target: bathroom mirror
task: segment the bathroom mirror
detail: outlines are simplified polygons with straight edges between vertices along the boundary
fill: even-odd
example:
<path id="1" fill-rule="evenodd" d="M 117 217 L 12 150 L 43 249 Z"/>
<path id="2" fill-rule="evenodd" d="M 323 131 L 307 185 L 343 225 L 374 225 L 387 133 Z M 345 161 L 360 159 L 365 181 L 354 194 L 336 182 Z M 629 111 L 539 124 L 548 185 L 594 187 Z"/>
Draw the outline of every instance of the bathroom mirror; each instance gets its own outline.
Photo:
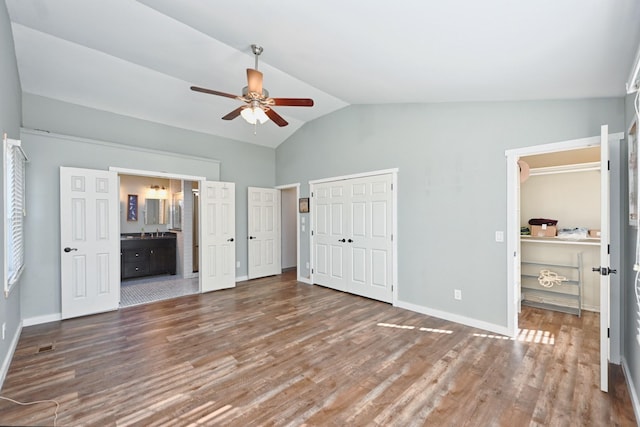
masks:
<path id="1" fill-rule="evenodd" d="M 158 225 L 162 225 L 167 224 L 168 218 L 168 205 L 166 199 L 154 199 L 146 198 L 145 215 L 145 224 Z"/>

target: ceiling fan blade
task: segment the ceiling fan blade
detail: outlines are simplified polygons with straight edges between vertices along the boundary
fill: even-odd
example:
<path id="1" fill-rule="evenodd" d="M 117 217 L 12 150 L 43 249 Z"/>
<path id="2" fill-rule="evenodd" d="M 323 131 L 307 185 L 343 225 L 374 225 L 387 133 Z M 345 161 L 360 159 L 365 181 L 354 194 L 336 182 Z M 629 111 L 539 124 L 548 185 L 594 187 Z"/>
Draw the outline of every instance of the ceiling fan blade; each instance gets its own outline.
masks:
<path id="1" fill-rule="evenodd" d="M 288 122 L 284 119 L 272 109 L 266 109 L 265 112 L 268 117 L 276 124 L 281 127 L 287 126 Z"/>
<path id="2" fill-rule="evenodd" d="M 194 86 L 191 86 L 191 90 L 204 93 L 220 96 L 236 99 L 239 98 L 237 97 L 239 96 L 226 93 L 213 90 Z"/>
<path id="3" fill-rule="evenodd" d="M 241 106 L 234 110 L 229 113 L 223 117 L 221 118 L 224 120 L 230 120 L 234 119 L 240 115 L 242 110 L 246 107 L 245 106 Z"/>
<path id="4" fill-rule="evenodd" d="M 310 107 L 314 105 L 314 101 L 312 99 L 304 98 L 270 98 L 274 101 L 273 105 L 280 106 L 299 106 Z"/>
<path id="5" fill-rule="evenodd" d="M 263 79 L 263 75 L 260 71 L 253 69 L 247 69 L 248 91 L 257 93 L 261 95 L 263 91 L 263 85 L 262 87 Z"/>

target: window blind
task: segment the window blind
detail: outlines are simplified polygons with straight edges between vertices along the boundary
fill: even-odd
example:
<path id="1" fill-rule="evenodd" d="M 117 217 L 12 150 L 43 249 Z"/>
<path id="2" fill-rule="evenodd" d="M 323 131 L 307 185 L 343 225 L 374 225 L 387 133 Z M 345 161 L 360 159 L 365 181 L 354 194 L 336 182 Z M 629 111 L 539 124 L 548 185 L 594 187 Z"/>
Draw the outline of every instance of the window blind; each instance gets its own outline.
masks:
<path id="1" fill-rule="evenodd" d="M 7 139 L 5 135 L 4 142 L 5 175 L 4 179 L 5 189 L 5 237 L 6 241 L 5 264 L 5 294 L 7 294 L 18 280 L 24 267 L 24 228 L 25 206 L 25 163 L 27 159 L 22 149 L 19 141 Z"/>

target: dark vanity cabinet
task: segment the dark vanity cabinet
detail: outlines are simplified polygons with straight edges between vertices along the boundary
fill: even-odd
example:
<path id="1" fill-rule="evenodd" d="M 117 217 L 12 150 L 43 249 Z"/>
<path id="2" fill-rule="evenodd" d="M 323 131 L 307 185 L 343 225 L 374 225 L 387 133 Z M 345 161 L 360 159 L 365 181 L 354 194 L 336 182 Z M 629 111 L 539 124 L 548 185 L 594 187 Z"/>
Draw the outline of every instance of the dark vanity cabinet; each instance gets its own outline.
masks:
<path id="1" fill-rule="evenodd" d="M 147 276 L 167 274 L 176 275 L 176 239 L 175 234 L 169 233 L 161 237 L 149 237 L 149 235 L 143 237 L 127 235 L 121 237 L 121 279 L 126 279 Z"/>

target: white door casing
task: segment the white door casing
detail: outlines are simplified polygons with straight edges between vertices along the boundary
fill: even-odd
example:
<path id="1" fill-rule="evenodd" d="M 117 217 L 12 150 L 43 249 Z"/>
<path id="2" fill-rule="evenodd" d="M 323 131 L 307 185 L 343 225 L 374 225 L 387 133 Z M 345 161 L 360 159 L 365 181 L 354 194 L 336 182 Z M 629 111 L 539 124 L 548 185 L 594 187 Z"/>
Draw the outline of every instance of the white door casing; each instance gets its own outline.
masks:
<path id="1" fill-rule="evenodd" d="M 393 174 L 383 174 L 323 183 L 313 186 L 313 213 L 314 282 L 339 290 L 386 302 L 392 302 L 393 298 L 392 284 L 394 275 L 393 271 L 394 261 L 393 226 L 394 200 L 392 188 Z"/>
<path id="2" fill-rule="evenodd" d="M 610 225 L 609 214 L 610 210 L 608 146 L 611 141 L 621 141 L 625 134 L 619 133 L 608 135 L 608 125 L 602 127 L 600 136 L 528 147 L 506 151 L 507 163 L 507 258 L 508 274 L 507 301 L 508 323 L 504 333 L 509 336 L 516 337 L 518 324 L 519 288 L 520 280 L 515 277 L 519 272 L 520 250 L 520 221 L 518 208 L 519 204 L 519 186 L 518 159 L 523 156 L 557 152 L 596 146 L 600 145 L 601 153 L 601 262 L 601 267 L 609 268 L 609 259 L 608 248 L 610 240 Z M 600 359 L 600 386 L 603 391 L 607 391 L 609 349 L 610 341 L 608 337 L 610 302 L 609 276 L 605 276 L 605 284 L 600 285 L 600 346 L 601 350 Z"/>
<path id="3" fill-rule="evenodd" d="M 600 268 L 601 273 L 600 278 L 600 387 L 602 391 L 608 392 L 608 379 L 609 343 L 610 280 L 609 272 L 610 262 L 609 246 L 610 242 L 610 186 L 608 125 L 601 126 L 601 135 L 600 144 L 601 156 L 600 160 L 601 164 L 601 217 Z"/>
<path id="4" fill-rule="evenodd" d="M 248 187 L 248 278 L 253 279 L 282 273 L 281 258 L 281 220 L 280 189 Z"/>
<path id="5" fill-rule="evenodd" d="M 61 317 L 65 319 L 118 309 L 120 294 L 119 213 L 119 194 L 117 173 L 109 171 L 61 167 L 60 172 L 61 285 Z"/>
<path id="6" fill-rule="evenodd" d="M 201 293 L 235 287 L 235 264 L 236 260 L 235 251 L 236 246 L 235 237 L 235 183 L 222 182 L 200 181 L 200 237 L 199 242 L 200 248 L 199 271 Z"/>

